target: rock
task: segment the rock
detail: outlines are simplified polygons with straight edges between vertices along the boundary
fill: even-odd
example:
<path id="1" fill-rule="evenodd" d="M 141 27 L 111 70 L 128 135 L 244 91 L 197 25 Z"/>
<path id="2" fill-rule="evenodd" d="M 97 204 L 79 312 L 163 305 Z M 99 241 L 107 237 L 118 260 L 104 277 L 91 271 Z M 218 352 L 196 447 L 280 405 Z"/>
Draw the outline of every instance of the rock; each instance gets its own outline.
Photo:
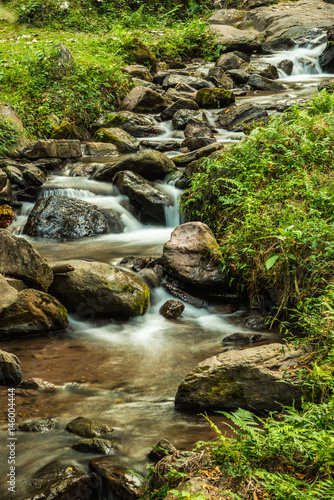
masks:
<path id="1" fill-rule="evenodd" d="M 214 86 L 212 83 L 205 79 L 196 77 L 170 73 L 164 80 L 162 85 L 164 89 L 172 88 L 176 87 L 179 83 L 187 85 L 197 90 L 204 88 L 213 88 Z"/>
<path id="2" fill-rule="evenodd" d="M 0 385 L 7 385 L 13 387 L 17 386 L 21 383 L 22 377 L 22 373 L 19 359 L 14 354 L 6 352 L 7 351 L 0 350 Z"/>
<path id="3" fill-rule="evenodd" d="M 47 177 L 45 173 L 39 168 L 35 165 L 31 164 L 24 164 L 19 167 L 28 186 L 34 187 L 35 186 L 40 186 L 46 182 Z"/>
<path id="4" fill-rule="evenodd" d="M 132 83 L 133 83 L 135 87 L 142 86 L 146 88 L 148 88 L 155 91 L 157 90 L 157 85 L 154 84 L 154 83 L 146 81 L 136 77 L 133 77 L 132 79 Z"/>
<path id="5" fill-rule="evenodd" d="M 43 140 L 42 139 L 37 141 L 30 144 L 21 151 L 22 157 L 31 159 L 50 158 L 78 158 L 82 156 L 80 145 L 80 142 L 77 140 L 55 140 L 53 139 Z"/>
<path id="6" fill-rule="evenodd" d="M 239 317 L 239 321 L 244 327 L 249 328 L 256 330 L 263 330 L 267 328 L 266 321 L 266 316 L 260 312 L 255 310 L 251 310 L 253 311 L 248 311 L 244 313 Z"/>
<path id="7" fill-rule="evenodd" d="M 68 325 L 68 321 L 67 312 L 65 308 L 60 302 L 50 295 L 43 292 L 32 289 L 27 289 L 18 293 L 17 301 L 5 309 L 0 314 L 0 338 L 14 338 L 29 335 L 38 335 L 47 333 L 56 332 L 66 329 Z"/>
<path id="8" fill-rule="evenodd" d="M 16 290 L 8 284 L 6 279 L 0 273 L 0 314 L 5 309 L 15 303 L 18 297 L 18 291 Z"/>
<path id="9" fill-rule="evenodd" d="M 23 280 L 28 285 L 46 292 L 53 280 L 53 273 L 46 260 L 42 257 L 38 253 L 29 242 L 22 238 L 17 237 L 5 230 L 0 230 L 0 273 Z"/>
<path id="10" fill-rule="evenodd" d="M 185 128 L 187 124 L 190 119 L 195 119 L 198 121 L 203 121 L 203 112 L 199 110 L 183 109 L 179 109 L 181 110 L 176 111 L 172 118 L 172 123 L 174 128 L 178 130 L 180 130 L 185 129 Z"/>
<path id="11" fill-rule="evenodd" d="M 101 128 L 95 133 L 94 138 L 96 141 L 100 140 L 101 142 L 110 143 L 114 144 L 117 148 L 119 152 L 124 154 L 136 152 L 139 148 L 139 142 L 132 136 L 125 131 L 119 128 L 114 127 L 112 128 Z"/>
<path id="12" fill-rule="evenodd" d="M 228 70 L 227 73 L 228 76 L 232 77 L 233 81 L 237 83 L 235 84 L 243 84 L 247 83 L 250 76 L 250 74 L 243 70 L 239 69 L 237 70 Z"/>
<path id="13" fill-rule="evenodd" d="M 321 83 L 318 87 L 319 92 L 323 90 L 324 90 L 328 93 L 333 93 L 334 91 L 334 79 L 333 79 Z"/>
<path id="14" fill-rule="evenodd" d="M 131 41 L 126 43 L 126 47 L 127 51 L 131 54 L 131 56 L 136 63 L 142 65 L 149 67 L 154 74 L 157 69 L 157 63 L 155 55 L 151 51 L 147 45 L 146 45 L 137 38 L 133 38 Z"/>
<path id="15" fill-rule="evenodd" d="M 161 143 L 157 142 L 144 140 L 140 142 L 140 146 L 144 148 L 152 149 L 163 153 L 171 151 L 178 151 L 181 149 L 181 145 L 179 142 L 171 141 L 165 143 Z"/>
<path id="16" fill-rule="evenodd" d="M 236 333 L 231 334 L 223 338 L 223 343 L 232 343 L 245 344 L 253 342 L 256 342 L 260 340 L 262 336 L 259 334 L 249 334 L 236 332 Z"/>
<path id="17" fill-rule="evenodd" d="M 187 477 L 182 477 L 182 481 L 179 485 L 174 487 L 175 494 L 170 492 L 165 496 L 163 500 L 175 500 L 176 496 L 174 495 L 181 495 L 186 498 L 186 494 L 190 498 L 200 498 L 203 500 L 220 500 L 223 498 L 220 493 L 219 489 L 224 487 L 227 483 L 228 479 L 227 476 L 214 476 L 210 477 L 204 472 L 199 471 L 195 476 L 195 478 L 191 472 Z M 218 478 L 221 480 L 217 483 Z"/>
<path id="18" fill-rule="evenodd" d="M 55 385 L 47 381 L 43 380 L 39 378 L 31 378 L 25 380 L 21 382 L 21 387 L 35 389 L 39 389 L 46 392 L 56 392 L 57 388 Z"/>
<path id="19" fill-rule="evenodd" d="M 97 262 L 92 262 L 75 260 L 71 260 L 67 262 L 75 267 L 75 271 L 65 274 L 55 275 L 51 289 L 51 293 L 61 301 L 70 311 L 75 312 L 81 316 L 89 316 L 101 315 L 130 317 L 144 314 L 148 308 L 150 296 L 148 286 L 134 274 L 117 268 L 111 265 Z"/>
<path id="20" fill-rule="evenodd" d="M 84 129 L 81 126 L 80 128 L 74 123 L 70 123 L 63 121 L 59 125 L 55 126 L 51 134 L 50 139 L 69 139 L 86 140 L 90 138 L 90 134 L 89 134 L 88 130 Z"/>
<path id="21" fill-rule="evenodd" d="M 97 438 L 93 438 L 89 439 L 83 439 L 72 445 L 72 448 L 77 451 L 87 453 L 95 453 L 103 455 L 111 455 L 115 453 L 114 443 L 109 440 L 105 439 Z"/>
<path id="22" fill-rule="evenodd" d="M 186 292 L 168 283 L 162 283 L 163 288 L 170 293 L 175 296 L 197 308 L 202 308 L 204 305 L 204 301 L 195 297 L 194 297 Z"/>
<path id="23" fill-rule="evenodd" d="M 159 441 L 159 442 L 156 446 L 152 448 L 148 455 L 148 458 L 155 461 L 159 461 L 160 460 L 166 456 L 174 454 L 177 450 L 173 444 L 168 440 L 167 439 L 163 439 Z"/>
<path id="24" fill-rule="evenodd" d="M 58 420 L 55 418 L 43 418 L 45 419 L 40 419 L 32 421 L 26 422 L 25 423 L 18 426 L 18 430 L 20 431 L 27 432 L 37 432 L 44 433 L 49 431 L 58 427 Z"/>
<path id="25" fill-rule="evenodd" d="M 271 80 L 260 75 L 252 74 L 248 80 L 248 85 L 249 85 L 255 89 L 262 90 L 277 91 L 282 90 L 286 90 L 286 86 L 285 88 L 281 83 L 280 85 L 277 81 Z"/>
<path id="26" fill-rule="evenodd" d="M 84 417 L 78 417 L 67 424 L 66 430 L 74 434 L 87 438 L 92 438 L 103 435 L 111 433 L 114 429 L 108 425 L 99 421 L 92 419 Z"/>
<path id="27" fill-rule="evenodd" d="M 327 31 L 327 43 L 326 47 L 319 57 L 319 64 L 323 72 L 328 73 L 333 73 L 334 71 L 334 26 L 331 26 Z"/>
<path id="28" fill-rule="evenodd" d="M 175 400 L 175 409 L 196 411 L 211 410 L 218 410 L 233 411 L 240 407 L 252 411 L 280 411 L 283 405 L 300 407 L 303 390 L 302 384 L 295 378 L 293 384 L 285 375 L 285 370 L 289 370 L 299 364 L 299 358 L 306 353 L 301 349 L 297 349 L 284 347 L 280 344 L 271 344 L 239 350 L 231 350 L 205 360 L 194 369 L 179 386 Z"/>
<path id="29" fill-rule="evenodd" d="M 115 164 L 107 164 L 98 171 L 94 176 L 95 180 L 107 182 L 112 182 L 113 179 L 116 173 L 127 170 L 140 175 L 148 180 L 164 179 L 169 174 L 173 172 L 176 168 L 174 162 L 165 155 L 157 151 L 149 150 L 143 150 L 134 155 L 130 155 Z"/>
<path id="30" fill-rule="evenodd" d="M 18 168 L 11 165 L 6 167 L 5 167 L 4 171 L 12 184 L 16 184 L 18 187 L 23 188 L 23 189 L 27 187 L 27 183 L 24 178 L 22 172 Z"/>
<path id="31" fill-rule="evenodd" d="M 212 67 L 214 68 L 210 68 L 208 76 L 210 76 L 214 77 L 221 86 L 225 89 L 230 90 L 234 88 L 235 86 L 232 78 L 231 78 L 219 67 Z"/>
<path id="32" fill-rule="evenodd" d="M 279 75 L 276 66 L 266 62 L 260 60 L 256 60 L 249 63 L 244 63 L 240 69 L 241 69 L 252 75 L 259 75 L 265 78 L 273 80 L 277 79 Z"/>
<path id="33" fill-rule="evenodd" d="M 28 286 L 21 280 L 9 277 L 5 277 L 5 279 L 8 285 L 14 289 L 19 292 L 23 290 L 28 288 Z"/>
<path id="34" fill-rule="evenodd" d="M 167 106 L 168 108 L 168 103 L 165 98 L 158 93 L 148 88 L 143 87 L 139 86 L 132 89 L 128 95 L 124 99 L 121 104 L 121 110 L 125 110 L 130 111 L 137 113 L 148 113 L 152 114 L 157 113 L 161 113 Z"/>
<path id="35" fill-rule="evenodd" d="M 185 138 L 193 137 L 208 138 L 212 138 L 215 136 L 214 135 L 212 131 L 208 126 L 203 123 L 191 118 L 190 118 L 187 124 L 184 132 Z"/>
<path id="36" fill-rule="evenodd" d="M 226 110 L 221 112 L 216 116 L 215 121 L 216 126 L 220 128 L 225 128 L 229 130 L 243 130 L 244 126 L 254 122 L 265 120 L 269 116 L 267 111 L 262 107 L 256 104 L 249 103 L 239 106 L 233 106 Z"/>
<path id="37" fill-rule="evenodd" d="M 228 106 L 236 101 L 233 92 L 224 89 L 218 88 L 214 88 L 212 89 L 202 89 L 197 92 L 195 100 L 200 107 L 207 108 L 220 108 Z"/>
<path id="38" fill-rule="evenodd" d="M 239 57 L 233 52 L 229 52 L 222 54 L 218 59 L 215 64 L 216 67 L 220 68 L 225 71 L 233 69 L 239 69 L 241 65 L 245 63 L 244 59 Z"/>
<path id="39" fill-rule="evenodd" d="M 122 500 L 137 500 L 142 498 L 143 494 L 143 490 L 141 481 L 129 471 L 116 466 L 114 459 L 107 457 L 101 457 L 90 461 L 89 464 L 90 469 L 96 473 L 102 480 L 105 490 L 115 498 Z"/>
<path id="40" fill-rule="evenodd" d="M 141 218 L 144 219 L 161 224 L 165 224 L 165 217 L 164 208 L 170 204 L 170 198 L 156 188 L 148 181 L 142 177 L 140 175 L 130 171 L 124 171 L 116 173 L 114 180 L 120 192 L 129 197 L 130 201 L 139 209 Z"/>
<path id="41" fill-rule="evenodd" d="M 208 20 L 208 24 L 215 24 L 228 25 L 233 26 L 241 21 L 245 14 L 243 11 L 231 8 L 231 3 L 228 4 L 228 8 L 219 9 L 219 4 L 225 2 L 214 2 L 214 8 L 220 10 L 215 10 Z"/>
<path id="42" fill-rule="evenodd" d="M 261 48 L 261 40 L 260 33 L 255 30 L 242 30 L 231 26 L 214 24 L 215 25 L 210 26 L 217 36 L 216 41 L 216 46 L 221 45 L 225 46 L 225 52 L 239 51 L 247 53 L 250 53 Z"/>
<path id="43" fill-rule="evenodd" d="M 18 151 L 25 147 L 29 143 L 29 139 L 28 135 L 25 130 L 21 119 L 10 105 L 6 103 L 0 102 L 0 117 L 2 117 L 4 121 L 9 123 L 9 125 L 14 125 L 16 128 L 16 140 L 8 149 L 8 156 L 18 156 Z"/>
<path id="44" fill-rule="evenodd" d="M 193 110 L 198 110 L 199 108 L 198 104 L 194 101 L 195 100 L 182 98 L 180 99 L 179 99 L 174 103 L 163 111 L 160 115 L 160 120 L 165 121 L 171 119 L 175 114 L 178 110 L 182 109 Z"/>
<path id="45" fill-rule="evenodd" d="M 208 226 L 200 222 L 189 222 L 180 225 L 174 230 L 169 241 L 164 245 L 162 258 L 163 264 L 168 273 L 186 284 L 201 287 L 219 287 L 225 282 L 225 275 L 220 269 L 220 256 L 218 244 Z"/>
<path id="46" fill-rule="evenodd" d="M 74 499 L 95 500 L 99 498 L 100 482 L 99 478 L 95 474 L 89 475 L 86 474 L 71 463 L 67 465 L 63 463 L 51 462 L 37 471 L 32 480 L 27 492 L 31 495 L 29 500 L 59 499 Z"/>
<path id="47" fill-rule="evenodd" d="M 67 263 L 52 263 L 54 264 L 50 264 L 50 266 L 54 274 L 60 274 L 65 273 L 72 272 L 76 269 L 73 266 Z"/>
<path id="48" fill-rule="evenodd" d="M 224 147 L 222 143 L 217 142 L 210 145 L 200 149 L 191 152 L 186 154 L 175 157 L 173 157 L 173 161 L 177 167 L 183 167 L 194 161 L 204 157 L 208 157 L 210 155 L 215 151 L 222 149 Z"/>
<path id="49" fill-rule="evenodd" d="M 154 119 L 150 116 L 145 116 L 134 113 L 127 111 L 122 111 L 120 112 L 115 112 L 109 113 L 107 122 L 104 125 L 105 128 L 118 127 L 124 130 L 128 133 L 135 137 L 154 136 L 159 135 L 165 131 L 159 127 Z"/>
<path id="50" fill-rule="evenodd" d="M 130 65 L 126 67 L 125 67 L 124 71 L 134 77 L 137 77 L 143 80 L 148 82 L 152 82 L 153 81 L 153 77 L 152 75 L 146 67 L 142 65 Z"/>
<path id="51" fill-rule="evenodd" d="M 35 237 L 54 238 L 60 239 L 63 238 L 75 239 L 87 236 L 95 236 L 108 233 L 121 233 L 124 227 L 121 222 L 118 214 L 111 212 L 109 218 L 107 212 L 102 213 L 97 206 L 80 199 L 59 195 L 39 199 L 30 214 L 23 230 L 24 234 Z"/>
<path id="52" fill-rule="evenodd" d="M 292 74 L 293 68 L 293 63 L 291 60 L 285 59 L 280 62 L 277 67 L 282 70 L 285 74 L 289 76 Z"/>
<path id="53" fill-rule="evenodd" d="M 61 168 L 62 164 L 63 164 L 64 160 L 60 158 L 42 158 L 37 160 L 36 160 L 32 163 L 39 168 L 44 170 L 45 171 L 53 170 L 56 169 Z"/>
<path id="54" fill-rule="evenodd" d="M 117 156 L 118 154 L 118 150 L 116 145 L 111 143 L 91 142 L 90 143 L 86 143 L 84 149 L 84 154 L 87 156 L 95 156 L 99 157 L 106 156 Z"/>
<path id="55" fill-rule="evenodd" d="M 164 303 L 161 307 L 159 311 L 159 313 L 167 319 L 175 320 L 176 319 L 181 315 L 184 310 L 185 307 L 183 303 L 179 301 L 173 300 L 168 300 L 168 301 Z"/>
<path id="56" fill-rule="evenodd" d="M 4 204 L 0 205 L 0 229 L 5 229 L 12 223 L 15 218 L 15 215 L 12 208 L 8 205 L 7 204 Z"/>
<path id="57" fill-rule="evenodd" d="M 207 146 L 216 142 L 216 139 L 213 137 L 190 137 L 192 138 L 187 138 L 182 142 L 182 146 L 188 148 L 189 151 L 193 151 Z"/>

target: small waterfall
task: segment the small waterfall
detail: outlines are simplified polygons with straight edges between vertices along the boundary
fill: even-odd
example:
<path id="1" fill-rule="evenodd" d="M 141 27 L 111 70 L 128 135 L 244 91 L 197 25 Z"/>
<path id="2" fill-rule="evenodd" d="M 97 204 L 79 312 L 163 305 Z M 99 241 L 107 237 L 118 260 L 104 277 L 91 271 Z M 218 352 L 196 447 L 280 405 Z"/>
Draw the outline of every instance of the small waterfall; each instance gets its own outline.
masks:
<path id="1" fill-rule="evenodd" d="M 39 196 L 39 200 L 41 198 L 53 196 L 66 196 L 79 199 L 84 200 L 95 197 L 97 196 L 91 192 L 87 190 L 82 189 L 66 188 L 62 189 L 60 188 L 56 188 L 54 189 L 48 189 L 42 190 L 42 191 Z"/>
<path id="2" fill-rule="evenodd" d="M 164 184 L 159 184 L 159 189 L 165 193 L 169 197 L 171 201 L 170 205 L 164 207 L 164 211 L 166 222 L 166 227 L 174 228 L 181 224 L 180 204 L 180 200 L 183 190 L 177 188 L 175 185 L 177 178 L 172 178 L 170 179 L 166 178 Z"/>

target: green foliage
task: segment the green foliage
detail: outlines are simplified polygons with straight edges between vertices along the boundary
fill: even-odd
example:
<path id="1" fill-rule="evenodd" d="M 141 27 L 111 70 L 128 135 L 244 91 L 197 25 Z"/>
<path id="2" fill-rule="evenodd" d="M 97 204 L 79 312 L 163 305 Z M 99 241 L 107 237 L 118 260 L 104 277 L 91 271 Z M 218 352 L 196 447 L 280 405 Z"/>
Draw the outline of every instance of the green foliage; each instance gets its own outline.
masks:
<path id="1" fill-rule="evenodd" d="M 0 158 L 6 156 L 9 152 L 12 146 L 14 146 L 20 138 L 20 132 L 18 128 L 10 119 L 6 119 L 0 115 Z"/>

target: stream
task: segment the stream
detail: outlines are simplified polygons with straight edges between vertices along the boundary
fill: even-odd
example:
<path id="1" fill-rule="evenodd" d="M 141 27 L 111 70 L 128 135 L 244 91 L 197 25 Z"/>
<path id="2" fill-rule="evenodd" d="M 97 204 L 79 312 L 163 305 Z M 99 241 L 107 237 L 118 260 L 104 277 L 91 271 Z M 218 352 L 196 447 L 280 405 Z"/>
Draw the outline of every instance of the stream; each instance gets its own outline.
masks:
<path id="1" fill-rule="evenodd" d="M 151 304 L 147 314 L 122 323 L 92 318 L 85 320 L 70 314 L 70 325 L 65 333 L 1 342 L 1 349 L 14 353 L 20 358 L 24 379 L 39 377 L 58 386 L 56 392 L 37 391 L 32 389 L 16 388 L 16 412 L 18 422 L 45 417 L 58 417 L 60 427 L 45 434 L 17 432 L 17 494 L 9 495 L 4 478 L 0 486 L 0 499 L 18 499 L 26 492 L 32 475 L 43 466 L 56 459 L 88 470 L 88 461 L 97 455 L 79 453 L 70 447 L 78 438 L 64 430 L 67 423 L 80 415 L 108 422 L 115 429 L 111 437 L 116 445 L 114 463 L 146 476 L 147 452 L 163 438 L 169 439 L 178 449 L 191 449 L 197 441 L 214 439 L 215 433 L 201 415 L 181 413 L 174 410 L 174 397 L 179 384 L 199 362 L 222 351 L 222 338 L 234 332 L 255 333 L 239 324 L 245 309 L 225 315 L 212 305 L 199 310 L 188 304 L 179 320 L 170 322 L 158 313 L 161 305 L 172 297 L 161 287 L 151 290 Z M 73 170 L 78 164 L 69 163 L 60 175 L 51 175 L 41 189 L 40 197 L 58 194 L 78 198 L 105 208 L 111 208 L 120 214 L 125 227 L 124 233 L 69 241 L 28 239 L 49 262 L 70 259 L 89 259 L 116 264 L 125 256 L 144 257 L 160 257 L 164 243 L 168 240 L 173 229 L 182 222 L 179 207 L 179 201 L 182 191 L 175 187 L 175 180 L 169 179 L 154 185 L 170 197 L 171 204 L 165 211 L 166 227 L 140 223 L 126 208 L 126 197 L 120 194 L 115 186 L 83 177 L 73 176 Z M 262 105 L 279 104 L 291 100 L 311 98 L 320 82 L 332 76 L 321 74 L 317 58 L 326 45 L 315 40 L 313 44 L 272 55 L 261 56 L 261 60 L 277 65 L 281 61 L 288 58 L 295 62 L 293 74 L 289 77 L 281 71 L 279 81 L 286 86 L 286 91 L 275 92 L 247 91 L 246 95 L 237 97 L 237 105 L 253 101 Z M 9 229 L 19 236 L 33 204 L 24 202 L 20 213 Z M 183 141 L 181 137 L 173 138 L 174 132 L 170 121 L 161 124 L 166 130 L 160 137 L 139 138 L 158 142 Z M 243 139 L 244 134 L 219 129 L 216 137 L 219 142 L 232 143 Z M 6 440 L 6 408 L 3 404 L 0 415 L 1 439 Z M 222 416 L 213 415 L 212 419 L 223 431 L 230 432 Z M 98 158 L 81 158 L 82 163 L 90 161 L 105 164 L 111 157 Z M 279 340 L 278 332 L 263 331 L 268 341 Z M 213 64 L 189 65 L 205 74 Z M 7 469 L 7 456 L 1 456 L 1 470 Z M 210 122 L 218 110 L 208 110 L 207 114 Z M 7 388 L 0 387 L 1 396 L 6 398 Z M 171 151 L 168 156 L 172 157 L 180 153 Z"/>

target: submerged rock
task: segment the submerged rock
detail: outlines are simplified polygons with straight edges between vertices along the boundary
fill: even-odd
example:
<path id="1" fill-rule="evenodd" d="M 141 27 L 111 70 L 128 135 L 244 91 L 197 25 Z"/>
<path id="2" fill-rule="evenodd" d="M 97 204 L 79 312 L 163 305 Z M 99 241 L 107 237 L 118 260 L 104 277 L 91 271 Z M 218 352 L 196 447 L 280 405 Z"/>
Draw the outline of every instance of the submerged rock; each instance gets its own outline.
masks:
<path id="1" fill-rule="evenodd" d="M 45 419 L 40 419 L 23 423 L 18 426 L 18 430 L 24 432 L 37 432 L 44 433 L 49 431 L 58 427 L 58 420 L 55 418 L 43 418 Z"/>
<path id="2" fill-rule="evenodd" d="M 115 448 L 114 443 L 109 440 L 105 439 L 97 438 L 90 439 L 83 439 L 76 443 L 72 445 L 72 448 L 77 451 L 85 453 L 95 453 L 105 455 L 111 455 L 115 453 Z"/>
<path id="3" fill-rule="evenodd" d="M 234 343 L 245 344 L 253 342 L 256 342 L 260 340 L 262 336 L 259 334 L 249 334 L 236 332 L 223 338 L 223 343 Z"/>
<path id="4" fill-rule="evenodd" d="M 234 350 L 225 352 L 207 359 L 200 363 L 196 367 L 179 386 L 175 400 L 175 409 L 196 411 L 211 410 L 220 410 L 231 411 L 242 408 L 254 411 L 272 411 L 281 410 L 282 405 L 293 405 L 300 407 L 303 390 L 301 382 L 295 377 L 291 380 L 285 375 L 285 371 L 299 366 L 299 359 L 305 352 L 301 349 L 297 350 L 278 344 L 272 344 L 240 350 Z"/>
<path id="5" fill-rule="evenodd" d="M 50 290 L 52 294 L 56 297 L 67 307 L 69 311 L 75 312 L 81 316 L 91 318 L 97 315 L 104 316 L 119 316 L 128 317 L 137 316 L 145 313 L 148 307 L 150 295 L 148 286 L 139 278 L 135 274 L 119 269 L 112 265 L 103 263 L 75 260 L 71 260 L 67 262 L 75 267 L 75 271 L 65 274 L 59 274 L 54 276 L 54 281 Z"/>
<path id="6" fill-rule="evenodd" d="M 115 463 L 114 459 L 107 457 L 101 457 L 90 461 L 89 464 L 90 469 L 96 473 L 101 478 L 105 491 L 121 500 L 137 500 L 142 498 L 143 494 L 143 488 L 140 480 L 128 470 L 118 467 Z"/>
<path id="7" fill-rule="evenodd" d="M 184 310 L 185 307 L 183 303 L 179 301 L 175 300 L 168 300 L 168 301 L 164 303 L 161 307 L 159 311 L 159 313 L 167 319 L 175 320 L 176 319 L 181 315 Z"/>
<path id="8" fill-rule="evenodd" d="M 99 436 L 113 432 L 113 428 L 106 424 L 97 420 L 92 419 L 84 417 L 78 417 L 67 424 L 66 430 L 74 434 L 84 437 L 91 438 Z"/>
<path id="9" fill-rule="evenodd" d="M 22 374 L 20 362 L 16 355 L 2 350 L 0 350 L 0 385 L 7 385 L 13 387 L 18 386 L 21 382 L 22 378 Z"/>
<path id="10" fill-rule="evenodd" d="M 225 273 L 221 271 L 220 267 L 221 263 L 218 243 L 207 225 L 200 222 L 188 222 L 177 227 L 173 232 L 169 241 L 164 245 L 162 258 L 163 264 L 168 273 L 183 282 L 189 285 L 205 287 L 219 287 L 223 285 L 225 281 Z"/>
<path id="11" fill-rule="evenodd" d="M 197 308 L 202 308 L 205 304 L 203 300 L 199 299 L 176 287 L 175 286 L 168 283 L 163 283 L 162 285 L 165 290 L 171 294 L 179 298 L 183 301 L 188 303 Z"/>

